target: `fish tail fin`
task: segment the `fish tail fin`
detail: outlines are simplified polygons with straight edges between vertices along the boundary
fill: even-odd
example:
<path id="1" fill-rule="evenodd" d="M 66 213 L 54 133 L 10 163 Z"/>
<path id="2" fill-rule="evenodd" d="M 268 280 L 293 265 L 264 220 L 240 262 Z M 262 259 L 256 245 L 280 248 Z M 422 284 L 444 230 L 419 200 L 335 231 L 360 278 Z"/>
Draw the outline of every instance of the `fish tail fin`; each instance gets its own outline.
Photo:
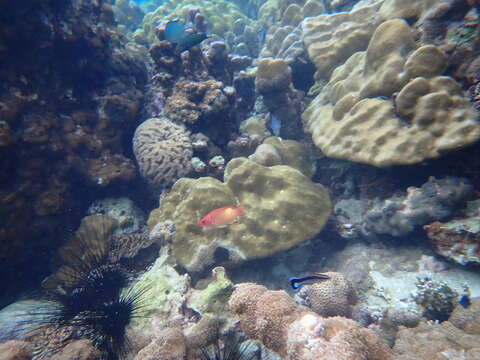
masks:
<path id="1" fill-rule="evenodd" d="M 240 205 L 237 205 L 236 209 L 238 210 L 238 216 L 245 216 L 246 214 L 246 213 Z"/>

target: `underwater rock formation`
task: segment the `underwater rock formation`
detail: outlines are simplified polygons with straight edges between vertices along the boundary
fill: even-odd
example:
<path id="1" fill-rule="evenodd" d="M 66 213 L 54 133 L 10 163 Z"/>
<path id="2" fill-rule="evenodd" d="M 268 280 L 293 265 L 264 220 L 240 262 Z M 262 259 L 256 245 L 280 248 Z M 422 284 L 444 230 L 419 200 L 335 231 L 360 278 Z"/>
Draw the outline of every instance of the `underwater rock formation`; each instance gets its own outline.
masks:
<path id="1" fill-rule="evenodd" d="M 464 203 L 467 198 L 473 193 L 473 187 L 466 179 L 451 177 L 438 180 L 432 177 L 420 188 L 408 187 L 406 196 L 402 195 L 398 195 L 377 204 L 368 210 L 363 217 L 363 233 L 367 235 L 370 234 L 388 234 L 394 236 L 401 236 L 413 231 L 416 226 L 423 225 L 433 220 L 440 220 L 452 215 L 453 211 Z"/>
<path id="2" fill-rule="evenodd" d="M 2 63 L 0 74 L 1 159 L 0 164 L 2 179 L 0 189 L 2 205 L 0 212 L 0 270 L 3 279 L 6 268 L 29 261 L 29 265 L 23 267 L 22 271 L 37 271 L 30 263 L 41 255 L 42 261 L 70 228 L 77 225 L 80 218 L 78 209 L 85 207 L 90 200 L 91 189 L 106 188 L 121 184 L 131 184 L 137 175 L 132 161 L 125 156 L 123 145 L 135 126 L 143 99 L 143 89 L 147 76 L 144 60 L 138 53 L 131 52 L 122 44 L 112 23 L 111 8 L 103 1 L 67 1 L 27 1 L 20 6 L 9 2 L 2 4 L 0 43 Z"/>
<path id="3" fill-rule="evenodd" d="M 197 272 L 212 264 L 237 264 L 245 260 L 264 257 L 283 251 L 311 238 L 321 230 L 330 214 L 331 206 L 328 193 L 323 186 L 312 182 L 297 170 L 287 166 L 264 167 L 244 158 L 236 158 L 229 162 L 225 170 L 225 183 L 206 177 L 198 179 L 181 179 L 174 184 L 171 191 L 162 201 L 160 207 L 151 212 L 148 225 L 151 230 L 155 225 L 168 219 L 174 222 L 176 230 L 170 245 L 172 252 L 178 263 L 189 271 Z M 229 205 L 234 206 L 238 200 L 247 215 L 241 219 L 239 224 L 222 227 L 202 227 L 197 225 L 198 221 L 213 209 Z"/>
<path id="4" fill-rule="evenodd" d="M 170 186 L 177 180 L 191 171 L 192 146 L 189 132 L 182 125 L 176 124 L 165 118 L 152 118 L 144 122 L 136 129 L 133 141 L 133 148 L 140 172 L 144 178 L 156 188 Z"/>
<path id="5" fill-rule="evenodd" d="M 480 204 L 479 200 L 468 202 L 467 210 L 465 212 L 466 217 L 456 219 L 443 223 L 437 221 L 425 226 L 424 227 L 431 242 L 434 246 L 437 253 L 461 265 L 471 265 L 476 266 L 480 265 L 480 212 L 479 210 Z"/>
<path id="6" fill-rule="evenodd" d="M 335 69 L 329 82 L 304 112 L 302 118 L 316 145 L 328 156 L 384 167 L 393 165 L 418 163 L 426 159 L 439 157 L 446 152 L 458 149 L 473 143 L 480 138 L 480 126 L 477 113 L 465 96 L 459 83 L 450 77 L 442 76 L 447 64 L 447 57 L 438 47 L 431 45 L 419 46 L 415 43 L 412 30 L 404 20 L 397 19 L 384 22 L 374 31 L 366 52 L 356 52 L 341 66 Z"/>
<path id="7" fill-rule="evenodd" d="M 265 346 L 281 355 L 285 360 L 329 360 L 333 359 L 344 360 L 358 360 L 367 358 L 373 360 L 384 360 L 393 359 L 391 350 L 378 339 L 371 330 L 361 327 L 352 320 L 340 317 L 323 318 L 316 314 L 298 306 L 284 291 L 271 291 L 263 286 L 251 283 L 237 284 L 229 303 L 230 308 L 240 319 L 240 325 L 243 331 L 251 338 L 260 340 Z"/>

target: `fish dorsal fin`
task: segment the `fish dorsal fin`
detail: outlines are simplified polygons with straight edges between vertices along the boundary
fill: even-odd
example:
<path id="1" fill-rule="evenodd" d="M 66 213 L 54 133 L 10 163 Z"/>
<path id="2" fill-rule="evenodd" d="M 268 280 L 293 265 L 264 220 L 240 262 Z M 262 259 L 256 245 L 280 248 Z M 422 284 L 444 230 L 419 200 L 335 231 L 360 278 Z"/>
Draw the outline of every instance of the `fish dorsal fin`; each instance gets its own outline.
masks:
<path id="1" fill-rule="evenodd" d="M 185 37 L 187 35 L 185 32 L 185 25 L 178 21 L 170 21 L 166 26 L 164 35 L 166 40 L 171 42 L 172 43 L 177 44 L 181 42 Z"/>

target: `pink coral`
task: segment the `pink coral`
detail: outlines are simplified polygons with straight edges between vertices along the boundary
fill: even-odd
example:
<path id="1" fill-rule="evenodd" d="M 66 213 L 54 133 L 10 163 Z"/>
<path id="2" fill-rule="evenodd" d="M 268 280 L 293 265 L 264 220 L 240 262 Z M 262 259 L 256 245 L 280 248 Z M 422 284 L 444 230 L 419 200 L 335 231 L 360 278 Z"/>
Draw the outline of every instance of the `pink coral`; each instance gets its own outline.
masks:
<path id="1" fill-rule="evenodd" d="M 232 311 L 239 316 L 242 330 L 250 337 L 262 341 L 264 345 L 278 353 L 287 360 L 358 360 L 362 359 L 377 360 L 387 360 L 392 359 L 392 352 L 376 336 L 372 331 L 360 327 L 355 321 L 340 317 L 325 319 L 314 313 L 300 307 L 283 291 L 271 291 L 263 286 L 251 283 L 244 283 L 237 285 L 230 299 L 229 304 Z"/>

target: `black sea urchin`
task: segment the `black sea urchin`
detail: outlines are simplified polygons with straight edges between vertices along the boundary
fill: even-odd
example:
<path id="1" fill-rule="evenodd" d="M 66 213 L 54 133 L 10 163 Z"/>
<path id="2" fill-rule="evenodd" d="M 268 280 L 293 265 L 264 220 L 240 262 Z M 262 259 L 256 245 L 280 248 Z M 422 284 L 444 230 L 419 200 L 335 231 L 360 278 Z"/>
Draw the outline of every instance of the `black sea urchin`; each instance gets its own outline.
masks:
<path id="1" fill-rule="evenodd" d="M 55 289 L 48 290 L 47 296 L 50 301 L 47 311 L 38 311 L 38 321 L 32 321 L 34 329 L 36 334 L 42 332 L 36 353 L 35 359 L 47 359 L 53 354 L 59 352 L 67 343 L 77 339 L 89 339 L 92 343 L 101 353 L 101 360 L 115 360 L 123 357 L 129 349 L 129 343 L 126 334 L 126 327 L 134 317 L 142 317 L 146 288 L 139 290 L 126 289 L 129 282 L 127 273 L 120 265 L 109 263 L 107 254 L 108 246 L 103 246 L 99 237 L 95 230 L 101 232 L 105 236 L 104 228 L 97 223 L 95 227 L 84 227 L 81 233 L 77 232 L 75 245 L 64 250 L 62 256 L 65 263 L 57 273 L 58 285 Z M 57 340 L 60 333 L 61 339 Z"/>
<path id="2" fill-rule="evenodd" d="M 200 348 L 201 354 L 201 360 L 260 360 L 260 355 L 254 347 L 254 343 L 250 341 L 248 342 L 242 342 L 240 335 L 235 332 L 231 332 L 223 336 L 218 334 L 213 344 L 207 347 Z"/>

